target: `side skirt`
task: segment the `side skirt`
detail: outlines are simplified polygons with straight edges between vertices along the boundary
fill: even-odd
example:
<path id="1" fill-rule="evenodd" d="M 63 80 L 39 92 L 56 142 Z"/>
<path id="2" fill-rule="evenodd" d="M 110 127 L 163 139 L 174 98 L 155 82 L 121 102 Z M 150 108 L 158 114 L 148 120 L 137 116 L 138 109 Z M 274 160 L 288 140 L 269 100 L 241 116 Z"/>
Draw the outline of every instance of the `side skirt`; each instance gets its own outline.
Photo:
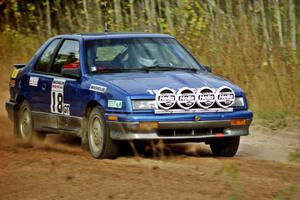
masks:
<path id="1" fill-rule="evenodd" d="M 57 133 L 68 133 L 77 136 L 81 137 L 82 133 L 83 122 L 83 118 L 79 117 L 69 116 L 58 114 L 52 113 L 38 112 L 32 111 L 32 116 L 34 124 L 34 129 L 38 131 L 52 132 Z"/>

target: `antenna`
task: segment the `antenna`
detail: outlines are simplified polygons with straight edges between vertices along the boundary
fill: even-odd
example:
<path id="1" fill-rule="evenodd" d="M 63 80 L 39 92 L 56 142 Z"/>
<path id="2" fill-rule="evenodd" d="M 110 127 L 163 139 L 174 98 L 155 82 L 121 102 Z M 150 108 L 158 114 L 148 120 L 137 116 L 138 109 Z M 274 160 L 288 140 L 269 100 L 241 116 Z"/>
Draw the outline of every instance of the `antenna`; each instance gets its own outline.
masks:
<path id="1" fill-rule="evenodd" d="M 104 32 L 108 32 L 108 28 L 107 17 L 107 2 L 105 2 L 104 5 L 105 6 L 104 13 Z"/>

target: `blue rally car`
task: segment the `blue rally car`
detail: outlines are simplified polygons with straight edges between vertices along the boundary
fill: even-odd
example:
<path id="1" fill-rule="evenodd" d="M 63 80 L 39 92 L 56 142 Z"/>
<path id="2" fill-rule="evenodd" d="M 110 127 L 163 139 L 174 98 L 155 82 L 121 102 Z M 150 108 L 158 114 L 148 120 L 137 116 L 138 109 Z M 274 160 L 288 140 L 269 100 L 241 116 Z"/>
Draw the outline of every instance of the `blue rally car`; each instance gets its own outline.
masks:
<path id="1" fill-rule="evenodd" d="M 209 144 L 214 155 L 219 156 L 234 156 L 238 149 L 240 136 L 249 135 L 249 127 L 252 120 L 252 112 L 248 110 L 245 94 L 239 87 L 228 81 L 211 73 L 209 67 L 201 65 L 188 51 L 171 36 L 163 34 L 127 33 L 99 33 L 95 34 L 78 34 L 60 35 L 49 39 L 37 52 L 27 64 L 16 64 L 10 80 L 10 100 L 5 103 L 9 118 L 14 122 L 15 135 L 29 142 L 33 137 L 44 138 L 46 132 L 63 133 L 69 133 L 81 137 L 82 144 L 88 146 L 93 157 L 98 158 L 112 158 L 117 154 L 119 141 L 126 140 L 138 140 L 174 142 L 203 142 Z"/>

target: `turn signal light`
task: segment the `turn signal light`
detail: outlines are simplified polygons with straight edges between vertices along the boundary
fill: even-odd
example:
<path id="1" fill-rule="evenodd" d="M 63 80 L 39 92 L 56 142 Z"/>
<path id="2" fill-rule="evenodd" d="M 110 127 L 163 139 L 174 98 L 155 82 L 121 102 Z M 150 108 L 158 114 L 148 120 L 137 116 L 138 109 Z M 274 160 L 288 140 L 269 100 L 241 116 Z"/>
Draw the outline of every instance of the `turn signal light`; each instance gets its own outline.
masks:
<path id="1" fill-rule="evenodd" d="M 234 126 L 246 125 L 246 119 L 232 119 L 231 121 L 231 125 Z"/>
<path id="2" fill-rule="evenodd" d="M 150 131 L 154 129 L 157 129 L 158 127 L 158 122 L 140 122 L 139 125 L 140 130 L 146 131 Z"/>
<path id="3" fill-rule="evenodd" d="M 117 121 L 118 119 L 118 117 L 117 116 L 109 115 L 108 118 L 109 121 Z"/>

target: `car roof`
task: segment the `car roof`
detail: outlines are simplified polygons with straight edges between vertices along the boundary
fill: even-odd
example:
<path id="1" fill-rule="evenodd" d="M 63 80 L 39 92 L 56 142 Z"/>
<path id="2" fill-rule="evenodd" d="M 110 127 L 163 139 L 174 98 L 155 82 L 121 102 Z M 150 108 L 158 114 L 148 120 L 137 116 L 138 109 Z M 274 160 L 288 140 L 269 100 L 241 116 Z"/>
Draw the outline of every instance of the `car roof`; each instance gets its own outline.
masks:
<path id="1" fill-rule="evenodd" d="M 81 38 L 85 40 L 104 39 L 113 39 L 132 38 L 173 38 L 173 37 L 167 34 L 153 33 L 149 33 L 131 32 L 101 32 L 97 33 L 82 33 L 68 34 L 60 35 L 60 37 L 64 37 L 73 38 L 71 37 L 77 38 Z"/>

